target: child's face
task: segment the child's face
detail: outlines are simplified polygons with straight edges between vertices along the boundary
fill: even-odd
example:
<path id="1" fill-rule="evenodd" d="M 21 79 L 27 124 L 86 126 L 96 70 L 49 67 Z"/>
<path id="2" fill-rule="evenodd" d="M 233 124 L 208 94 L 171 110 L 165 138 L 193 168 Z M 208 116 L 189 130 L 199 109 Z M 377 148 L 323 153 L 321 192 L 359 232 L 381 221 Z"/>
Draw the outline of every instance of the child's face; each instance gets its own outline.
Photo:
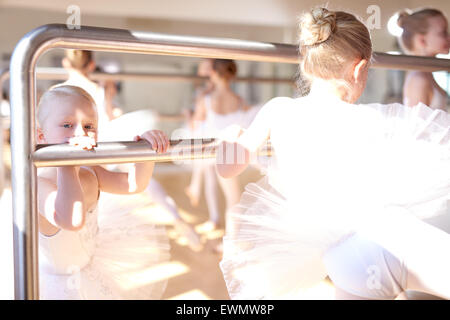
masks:
<path id="1" fill-rule="evenodd" d="M 79 96 L 65 96 L 63 97 L 56 97 L 44 107 L 48 108 L 48 116 L 44 119 L 38 134 L 38 139 L 39 143 L 55 144 L 68 143 L 71 138 L 83 136 L 87 136 L 97 140 L 97 113 L 94 107 L 86 98 Z"/>
<path id="2" fill-rule="evenodd" d="M 427 50 L 430 55 L 443 54 L 448 54 L 450 46 L 450 37 L 448 33 L 448 22 L 444 17 L 440 16 L 436 16 L 428 19 L 429 28 L 426 36 L 426 40 Z"/>

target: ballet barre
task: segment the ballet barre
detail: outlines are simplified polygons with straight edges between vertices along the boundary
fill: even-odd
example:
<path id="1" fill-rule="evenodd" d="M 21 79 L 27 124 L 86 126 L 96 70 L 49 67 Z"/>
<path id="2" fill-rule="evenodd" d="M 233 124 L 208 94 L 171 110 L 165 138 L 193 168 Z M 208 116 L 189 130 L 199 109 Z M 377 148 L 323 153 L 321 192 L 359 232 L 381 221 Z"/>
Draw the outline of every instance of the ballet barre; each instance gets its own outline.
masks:
<path id="1" fill-rule="evenodd" d="M 31 31 L 22 38 L 15 47 L 10 64 L 11 104 L 12 179 L 14 230 L 14 274 L 16 299 L 39 299 L 38 272 L 38 249 L 36 173 L 37 164 L 51 146 L 45 147 L 38 150 L 35 137 L 36 65 L 39 57 L 48 50 L 55 48 L 92 50 L 141 54 L 175 55 L 203 58 L 216 58 L 298 64 L 297 49 L 295 45 L 269 43 L 229 39 L 174 35 L 116 29 L 83 26 L 78 30 L 71 30 L 62 24 L 52 24 L 39 27 Z M 374 53 L 373 67 L 378 67 L 395 69 L 436 71 L 441 70 L 450 71 L 450 60 L 433 58 L 411 57 Z M 138 147 L 137 142 L 127 145 L 112 145 L 108 152 L 118 152 L 123 159 L 137 161 L 145 161 L 146 155 L 139 151 L 131 156 L 128 152 L 134 146 Z M 56 148 L 48 156 L 58 158 L 54 165 L 62 164 L 67 155 L 65 150 Z M 71 153 L 71 157 L 86 155 L 87 151 L 81 150 Z M 101 162 L 92 152 L 92 164 Z M 188 159 L 195 159 L 194 153 Z"/>
<path id="2" fill-rule="evenodd" d="M 95 81 L 106 81 L 110 80 L 115 81 L 159 81 L 182 82 L 199 82 L 206 81 L 209 77 L 204 77 L 186 74 L 156 73 L 141 73 L 119 72 L 115 73 L 99 72 L 94 72 L 89 74 L 89 78 Z M 36 69 L 36 80 L 68 80 L 68 72 L 63 68 L 41 67 Z M 283 83 L 292 85 L 295 84 L 295 80 L 287 78 L 252 77 L 237 77 L 231 81 L 236 82 L 265 83 Z M 9 68 L 0 71 L 0 88 L 4 90 L 4 84 L 10 77 Z"/>
<path id="3" fill-rule="evenodd" d="M 140 73 L 118 72 L 119 73 L 92 72 L 89 76 L 92 80 L 99 81 L 105 81 L 109 80 L 116 81 L 152 81 L 189 82 L 200 82 L 205 81 L 209 78 L 186 74 Z M 63 68 L 41 67 L 36 69 L 36 80 L 60 80 L 64 81 L 68 79 L 68 72 Z M 234 82 L 261 83 L 272 83 L 287 84 L 295 87 L 295 80 L 287 78 L 250 77 L 238 77 L 232 80 Z M 3 152 L 4 130 L 9 129 L 9 115 L 5 115 L 0 112 L 0 156 Z M 158 121 L 171 122 L 180 122 L 184 120 L 185 116 L 181 114 L 169 115 L 158 114 Z M 5 83 L 9 80 L 10 76 L 9 68 L 5 68 L 0 71 L 0 89 L 3 93 Z M 4 165 L 3 158 L 0 157 L 0 197 L 4 188 Z M 0 103 L 3 99 L 3 95 L 0 95 Z"/>
<path id="4" fill-rule="evenodd" d="M 134 142 L 132 141 L 110 142 L 99 142 L 97 146 L 92 150 L 87 150 L 80 152 L 79 148 L 66 144 L 44 145 L 37 145 L 37 149 L 33 154 L 33 160 L 36 167 L 74 166 L 82 163 L 85 165 L 97 165 L 145 162 L 145 161 L 160 162 L 206 159 L 216 158 L 219 140 L 213 138 L 211 139 L 186 139 L 170 140 L 170 146 L 166 153 L 157 153 L 149 148 L 149 144 L 145 141 Z M 270 140 L 258 150 L 257 156 L 271 156 L 272 152 Z"/>

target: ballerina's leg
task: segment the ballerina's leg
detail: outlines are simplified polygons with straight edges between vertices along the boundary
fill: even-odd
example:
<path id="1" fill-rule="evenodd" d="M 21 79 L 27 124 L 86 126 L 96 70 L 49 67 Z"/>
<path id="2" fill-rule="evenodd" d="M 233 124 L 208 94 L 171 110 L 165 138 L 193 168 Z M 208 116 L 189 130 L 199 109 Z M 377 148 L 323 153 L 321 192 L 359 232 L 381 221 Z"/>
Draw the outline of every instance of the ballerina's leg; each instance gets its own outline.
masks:
<path id="1" fill-rule="evenodd" d="M 190 183 L 188 187 L 186 187 L 185 192 L 189 198 L 190 202 L 192 206 L 197 206 L 199 201 L 201 190 L 202 184 L 202 180 L 204 169 L 204 165 L 199 161 L 193 161 L 193 165 L 192 170 L 191 179 Z"/>
<path id="2" fill-rule="evenodd" d="M 334 247 L 327 250 L 324 256 L 324 263 L 329 275 L 336 287 L 336 299 L 353 299 L 357 297 L 367 299 L 394 299 L 408 290 L 413 290 L 444 298 L 450 298 L 450 257 L 447 253 L 450 249 L 450 235 L 445 232 L 422 221 L 402 211 L 392 212 L 386 215 L 387 219 L 380 218 L 371 221 L 356 234 Z"/>
<path id="3" fill-rule="evenodd" d="M 170 213 L 174 219 L 174 226 L 177 231 L 181 236 L 185 236 L 188 241 L 189 246 L 196 251 L 201 249 L 202 245 L 199 237 L 191 225 L 188 224 L 180 215 L 175 202 L 165 191 L 161 185 L 155 179 L 151 179 L 147 188 L 147 192 L 152 200 L 163 207 L 166 211 Z"/>
<path id="4" fill-rule="evenodd" d="M 237 177 L 229 178 L 226 179 L 221 177 L 222 176 L 217 175 L 220 185 L 224 193 L 226 202 L 226 211 L 227 211 L 239 202 L 241 194 L 240 186 L 239 181 Z"/>
<path id="5" fill-rule="evenodd" d="M 398 252 L 397 255 L 402 258 L 407 269 L 406 288 L 404 289 L 418 291 L 448 299 L 450 299 L 450 254 L 450 234 L 447 233 L 416 218 L 407 216 L 401 221 L 396 221 L 395 225 L 398 229 L 398 238 L 394 237 L 387 246 L 394 252 Z"/>
<path id="6" fill-rule="evenodd" d="M 175 202 L 165 191 L 158 181 L 152 178 L 149 183 L 146 189 L 151 199 L 155 202 L 160 205 L 170 213 L 174 219 L 182 219 L 179 213 Z"/>
<path id="7" fill-rule="evenodd" d="M 218 180 L 224 193 L 226 201 L 225 222 L 225 229 L 228 234 L 235 234 L 235 229 L 232 223 L 229 218 L 229 210 L 239 202 L 241 194 L 240 186 L 239 181 L 237 177 L 227 179 L 223 178 L 217 174 L 216 175 Z M 223 252 L 223 244 L 221 243 L 216 247 L 216 251 Z"/>
<path id="8" fill-rule="evenodd" d="M 209 220 L 218 226 L 220 215 L 218 201 L 217 186 L 218 188 L 214 165 L 205 165 L 204 169 L 205 185 L 205 193 L 207 205 L 209 213 Z"/>

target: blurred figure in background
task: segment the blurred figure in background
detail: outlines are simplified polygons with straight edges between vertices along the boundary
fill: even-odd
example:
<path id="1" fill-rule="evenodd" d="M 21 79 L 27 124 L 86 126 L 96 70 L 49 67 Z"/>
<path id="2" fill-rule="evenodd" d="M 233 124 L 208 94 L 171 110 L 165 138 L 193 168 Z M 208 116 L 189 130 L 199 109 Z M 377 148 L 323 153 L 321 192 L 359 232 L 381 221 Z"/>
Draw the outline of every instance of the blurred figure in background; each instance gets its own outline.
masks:
<path id="1" fill-rule="evenodd" d="M 69 75 L 68 80 L 63 84 L 76 86 L 80 87 L 89 93 L 97 104 L 99 132 L 112 119 L 107 115 L 112 112 L 107 112 L 107 108 L 105 96 L 105 91 L 104 87 L 90 79 L 89 75 L 96 70 L 96 65 L 91 51 L 81 50 L 74 50 L 70 49 L 65 51 L 65 56 L 62 61 L 62 65 L 67 71 Z"/>
<path id="2" fill-rule="evenodd" d="M 194 160 L 192 163 L 192 172 L 190 184 L 185 188 L 185 192 L 189 199 L 192 206 L 194 207 L 198 206 L 201 193 L 202 181 L 205 171 L 205 167 L 202 160 Z M 201 59 L 198 65 L 197 75 L 201 77 L 205 77 L 209 78 L 205 81 L 204 85 L 196 89 L 195 98 L 195 106 L 199 104 L 201 100 L 213 90 L 214 86 L 209 77 L 212 69 L 212 59 Z M 185 110 L 184 112 L 188 124 L 188 128 L 190 132 L 190 138 L 210 138 L 205 131 L 205 119 L 194 118 L 195 110 Z M 215 206 L 217 202 L 217 194 L 209 190 L 205 183 L 205 192 L 208 208 L 211 208 Z M 216 180 L 214 176 L 209 178 Z M 214 182 L 215 185 L 218 182 Z"/>
<path id="3" fill-rule="evenodd" d="M 212 89 L 205 92 L 198 98 L 193 118 L 193 121 L 203 122 L 203 136 L 211 138 L 217 138 L 222 130 L 231 125 L 235 124 L 245 126 L 246 118 L 246 112 L 249 108 L 243 98 L 234 93 L 230 85 L 237 72 L 237 67 L 234 61 L 222 59 L 213 59 L 210 74 L 210 80 L 212 84 Z M 209 220 L 200 226 L 198 230 L 208 232 L 216 229 L 219 223 L 220 216 L 217 199 L 217 181 L 218 181 L 224 193 L 227 211 L 240 200 L 241 190 L 238 178 L 229 179 L 225 179 L 217 175 L 213 161 L 204 161 L 205 190 L 209 213 Z M 215 249 L 221 252 L 221 245 Z"/>
<path id="4" fill-rule="evenodd" d="M 448 21 L 442 12 L 436 9 L 427 8 L 414 11 L 405 10 L 398 13 L 398 25 L 403 31 L 399 39 L 400 46 L 406 54 L 419 56 L 434 57 L 439 54 L 448 54 L 450 46 L 450 37 L 448 33 Z M 434 109 L 439 109 L 447 111 L 447 94 L 436 82 L 431 72 L 419 71 L 409 71 L 406 76 L 403 92 L 403 104 L 410 106 L 414 106 L 421 102 Z"/>

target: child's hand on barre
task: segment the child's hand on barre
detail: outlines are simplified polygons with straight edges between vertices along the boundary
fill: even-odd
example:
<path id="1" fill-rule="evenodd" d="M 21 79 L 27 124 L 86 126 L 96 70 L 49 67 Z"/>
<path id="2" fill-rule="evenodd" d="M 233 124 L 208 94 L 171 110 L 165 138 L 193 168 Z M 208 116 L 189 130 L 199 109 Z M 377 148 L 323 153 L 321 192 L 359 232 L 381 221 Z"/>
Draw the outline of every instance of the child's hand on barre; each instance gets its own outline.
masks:
<path id="1" fill-rule="evenodd" d="M 134 138 L 134 142 L 135 141 L 145 140 L 151 144 L 151 148 L 157 152 L 158 153 L 163 153 L 167 152 L 168 147 L 169 148 L 170 144 L 169 140 L 165 133 L 159 130 L 150 130 L 145 132 L 141 135 Z"/>

